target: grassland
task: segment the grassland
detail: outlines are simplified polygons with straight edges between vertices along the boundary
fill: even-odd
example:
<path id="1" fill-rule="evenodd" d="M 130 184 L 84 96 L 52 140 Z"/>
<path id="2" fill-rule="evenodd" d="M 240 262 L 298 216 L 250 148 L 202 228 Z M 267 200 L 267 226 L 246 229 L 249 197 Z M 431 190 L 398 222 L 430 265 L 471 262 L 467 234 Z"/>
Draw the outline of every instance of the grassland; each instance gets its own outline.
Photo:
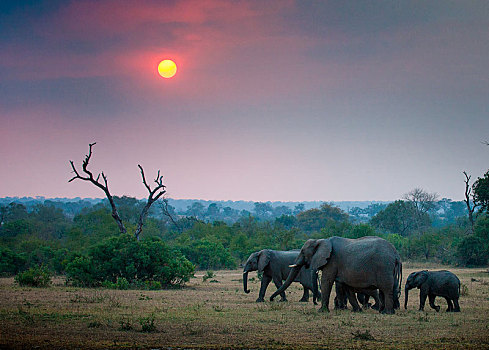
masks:
<path id="1" fill-rule="evenodd" d="M 411 290 L 408 310 L 397 310 L 396 315 L 382 315 L 373 310 L 367 310 L 361 313 L 353 313 L 349 310 L 320 313 L 312 303 L 298 303 L 302 293 L 300 285 L 294 284 L 288 290 L 289 302 L 255 303 L 260 283 L 256 278 L 248 283 L 253 291 L 244 295 L 240 271 L 217 271 L 215 277 L 204 281 L 200 272 L 183 290 L 142 291 L 136 290 L 125 291 L 66 287 L 61 279 L 56 279 L 53 287 L 42 289 L 19 287 L 9 278 L 0 279 L 0 348 L 70 349 L 77 348 L 87 349 L 134 348 L 163 349 L 172 348 L 235 348 L 316 349 L 321 348 L 384 349 L 470 349 L 489 348 L 489 275 L 486 269 L 466 269 L 450 268 L 462 281 L 461 313 L 437 313 L 426 305 L 425 312 L 417 311 L 419 292 Z M 404 264 L 404 280 L 409 273 L 422 268 L 435 269 L 435 267 Z M 445 310 L 445 299 L 437 298 L 437 303 Z M 276 289 L 270 285 L 267 297 Z"/>

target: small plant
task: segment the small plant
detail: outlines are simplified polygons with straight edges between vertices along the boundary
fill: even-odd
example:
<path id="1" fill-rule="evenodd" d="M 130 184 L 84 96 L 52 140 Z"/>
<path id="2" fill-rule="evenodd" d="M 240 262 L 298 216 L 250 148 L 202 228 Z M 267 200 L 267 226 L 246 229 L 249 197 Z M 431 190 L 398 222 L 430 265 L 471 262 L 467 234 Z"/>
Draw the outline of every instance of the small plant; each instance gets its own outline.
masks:
<path id="1" fill-rule="evenodd" d="M 154 332 L 156 329 L 156 327 L 154 323 L 154 315 L 149 316 L 151 317 L 141 318 L 140 317 L 139 322 L 141 326 L 141 332 Z"/>
<path id="2" fill-rule="evenodd" d="M 428 313 L 425 312 L 424 315 L 418 317 L 418 322 L 429 322 Z"/>
<path id="3" fill-rule="evenodd" d="M 33 267 L 15 276 L 15 280 L 20 286 L 39 287 L 48 287 L 51 283 L 51 272 L 44 266 L 37 267 Z"/>
<path id="4" fill-rule="evenodd" d="M 130 320 L 127 320 L 123 319 L 119 321 L 119 330 L 124 331 L 128 331 L 133 329 L 132 325 L 131 324 Z"/>
<path id="5" fill-rule="evenodd" d="M 139 298 L 137 299 L 140 300 L 152 300 L 152 298 L 141 293 Z"/>
<path id="6" fill-rule="evenodd" d="M 360 340 L 370 341 L 374 341 L 375 339 L 368 330 L 365 330 L 365 332 L 361 332 L 360 330 L 355 331 L 357 332 L 352 332 L 353 338 L 353 339 Z"/>
<path id="7" fill-rule="evenodd" d="M 129 289 L 129 283 L 127 279 L 123 277 L 118 277 L 116 283 L 116 288 L 120 290 L 125 290 Z"/>
<path id="8" fill-rule="evenodd" d="M 221 305 L 214 305 L 213 307 L 214 311 L 218 312 L 222 312 L 224 311 L 224 307 Z"/>
<path id="9" fill-rule="evenodd" d="M 460 291 L 460 295 L 463 296 L 467 296 L 469 294 L 467 285 L 466 285 L 462 283 L 461 282 Z"/>
<path id="10" fill-rule="evenodd" d="M 18 306 L 18 313 L 19 315 L 26 324 L 30 324 L 34 323 L 34 318 L 32 314 L 28 311 L 26 311 L 20 306 Z M 28 309 L 30 308 L 29 306 Z"/>
<path id="11" fill-rule="evenodd" d="M 157 290 L 162 289 L 162 285 L 161 282 L 152 280 L 148 281 L 145 281 L 145 283 L 146 289 L 153 290 Z"/>
<path id="12" fill-rule="evenodd" d="M 202 278 L 203 282 L 205 282 L 209 279 L 211 279 L 215 277 L 216 276 L 214 272 L 212 271 L 206 271 L 206 273 Z"/>
<path id="13" fill-rule="evenodd" d="M 102 327 L 102 323 L 99 321 L 92 321 L 88 323 L 88 328 L 98 328 Z"/>

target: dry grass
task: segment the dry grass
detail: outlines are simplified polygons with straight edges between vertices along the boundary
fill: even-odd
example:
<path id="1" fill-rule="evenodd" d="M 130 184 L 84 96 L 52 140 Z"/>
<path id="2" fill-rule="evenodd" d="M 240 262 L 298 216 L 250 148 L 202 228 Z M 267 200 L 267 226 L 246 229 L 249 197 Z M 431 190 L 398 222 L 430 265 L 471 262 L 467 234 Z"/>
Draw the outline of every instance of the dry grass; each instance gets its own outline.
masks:
<path id="1" fill-rule="evenodd" d="M 42 349 L 65 348 L 239 348 L 314 349 L 321 348 L 380 349 L 489 348 L 489 275 L 485 269 L 449 269 L 459 276 L 466 289 L 460 301 L 462 313 L 437 313 L 426 305 L 426 312 L 417 312 L 418 290 L 411 291 L 408 310 L 398 310 L 395 315 L 382 315 L 370 309 L 358 314 L 349 310 L 318 313 L 313 303 L 298 303 L 302 293 L 299 285 L 295 284 L 288 289 L 289 303 L 255 303 L 259 287 L 259 280 L 248 283 L 253 291 L 244 295 L 240 271 L 218 271 L 215 278 L 218 282 L 203 281 L 201 272 L 184 290 L 139 291 L 100 290 L 65 287 L 62 280 L 57 280 L 54 286 L 46 289 L 22 288 L 15 285 L 12 279 L 0 279 L 0 348 L 38 348 Z M 406 263 L 404 267 L 404 280 L 411 271 L 431 267 Z M 437 298 L 437 304 L 446 309 L 445 299 Z M 270 285 L 267 298 L 275 288 Z"/>

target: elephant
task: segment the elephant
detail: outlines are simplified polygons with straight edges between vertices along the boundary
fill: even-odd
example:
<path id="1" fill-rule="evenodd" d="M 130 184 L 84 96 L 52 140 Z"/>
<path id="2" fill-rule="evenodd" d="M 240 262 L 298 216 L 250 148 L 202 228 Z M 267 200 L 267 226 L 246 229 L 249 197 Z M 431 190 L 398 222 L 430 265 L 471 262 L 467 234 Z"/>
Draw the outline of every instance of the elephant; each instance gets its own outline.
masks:
<path id="1" fill-rule="evenodd" d="M 460 294 L 460 281 L 456 275 L 451 272 L 446 270 L 436 271 L 430 271 L 424 270 L 422 271 L 414 272 L 409 275 L 405 285 L 405 301 L 404 306 L 407 310 L 408 296 L 408 291 L 416 287 L 420 290 L 420 301 L 419 310 L 423 312 L 427 296 L 428 297 L 430 307 L 439 312 L 440 308 L 441 307 L 434 304 L 436 296 L 440 296 L 446 299 L 448 307 L 446 311 L 449 312 L 460 312 L 460 307 L 458 301 Z"/>
<path id="2" fill-rule="evenodd" d="M 293 263 L 299 254 L 299 250 L 283 251 L 278 251 L 267 249 L 262 250 L 251 254 L 244 266 L 243 273 L 243 285 L 245 293 L 249 293 L 247 285 L 249 271 L 257 271 L 263 273 L 259 295 L 256 302 L 264 302 L 264 298 L 267 287 L 272 280 L 278 289 L 282 285 L 282 281 L 286 279 L 291 269 L 289 265 Z M 310 269 L 302 268 L 293 280 L 301 283 L 304 290 L 303 295 L 300 301 L 306 303 L 309 299 L 309 291 L 317 290 L 317 278 L 317 274 L 312 274 Z M 285 293 L 281 293 L 282 301 L 287 301 Z M 313 301 L 315 305 L 317 297 L 313 294 Z M 314 288 L 314 283 L 316 287 Z"/>
<path id="3" fill-rule="evenodd" d="M 333 283 L 337 281 L 355 289 L 379 289 L 379 294 L 384 297 L 384 306 L 381 313 L 394 314 L 394 305 L 398 305 L 402 276 L 402 265 L 400 257 L 394 246 L 380 237 L 368 236 L 356 239 L 352 239 L 334 236 L 326 239 L 309 239 L 303 246 L 298 256 L 286 281 L 270 298 L 271 301 L 279 294 L 285 291 L 296 277 L 302 267 L 310 268 L 312 274 L 318 270 L 322 270 L 321 285 L 321 307 L 319 311 L 329 311 L 329 299 Z M 359 309 L 357 301 L 350 296 L 354 293 L 348 293 L 348 298 L 354 308 Z M 316 290 L 312 291 L 317 295 Z"/>
<path id="4" fill-rule="evenodd" d="M 352 297 L 357 299 L 360 304 L 361 304 L 363 309 L 366 309 L 371 307 L 376 310 L 380 310 L 382 304 L 379 298 L 379 293 L 377 289 L 372 290 L 368 289 L 355 290 L 344 284 L 340 283 L 336 281 L 335 284 L 336 295 L 334 299 L 334 309 L 347 309 L 348 292 L 352 292 L 354 294 Z M 368 302 L 370 297 L 374 298 L 375 303 L 373 306 Z M 355 306 L 351 305 L 353 306 L 353 311 L 361 311 L 362 309 L 355 309 Z"/>

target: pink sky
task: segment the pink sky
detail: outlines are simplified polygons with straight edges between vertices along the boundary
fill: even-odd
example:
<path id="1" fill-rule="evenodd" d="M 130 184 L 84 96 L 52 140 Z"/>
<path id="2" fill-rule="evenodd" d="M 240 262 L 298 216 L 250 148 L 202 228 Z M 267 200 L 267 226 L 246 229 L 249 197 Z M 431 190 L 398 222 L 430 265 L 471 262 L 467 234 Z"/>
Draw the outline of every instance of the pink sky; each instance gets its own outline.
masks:
<path id="1" fill-rule="evenodd" d="M 90 142 L 96 142 L 91 170 L 106 172 L 113 195 L 147 196 L 136 164 L 141 164 L 150 178 L 161 168 L 170 197 L 267 201 L 282 200 L 395 200 L 417 186 L 455 200 L 463 199 L 463 170 L 476 177 L 487 171 L 489 148 L 480 142 L 489 139 L 489 34 L 489 5 L 484 2 L 443 2 L 386 4 L 382 2 L 354 3 L 275 1 L 81 1 L 22 1 L 3 4 L 0 13 L 0 77 L 0 163 L 2 167 L 0 196 L 103 197 L 103 192 L 85 182 L 67 182 L 70 177 L 70 158 L 80 165 Z M 168 81 L 158 76 L 156 68 L 160 59 L 173 58 L 179 67 L 177 75 Z"/>

